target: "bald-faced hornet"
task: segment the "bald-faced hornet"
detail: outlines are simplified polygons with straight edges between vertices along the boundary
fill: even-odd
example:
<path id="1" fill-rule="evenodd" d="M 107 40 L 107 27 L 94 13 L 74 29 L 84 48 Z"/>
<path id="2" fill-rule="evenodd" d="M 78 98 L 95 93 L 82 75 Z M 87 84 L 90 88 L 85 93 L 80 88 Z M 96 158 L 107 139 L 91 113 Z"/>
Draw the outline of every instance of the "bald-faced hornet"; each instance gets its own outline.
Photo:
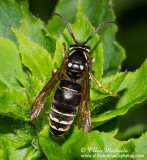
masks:
<path id="1" fill-rule="evenodd" d="M 79 128 L 80 128 L 81 121 L 83 126 L 85 134 L 90 131 L 91 123 L 90 100 L 89 81 L 89 77 L 96 82 L 99 87 L 108 93 L 114 96 L 119 97 L 119 95 L 113 93 L 102 87 L 102 86 L 98 81 L 94 75 L 90 71 L 90 64 L 94 61 L 94 57 L 92 58 L 88 58 L 90 53 L 90 47 L 85 44 L 96 34 L 100 28 L 106 25 L 112 23 L 116 23 L 112 21 L 109 21 L 101 25 L 89 36 L 85 42 L 80 43 L 76 40 L 72 31 L 68 23 L 60 14 L 56 13 L 52 13 L 52 15 L 56 15 L 62 19 L 68 29 L 75 44 L 70 45 L 69 52 L 67 56 L 65 53 L 66 47 L 64 43 L 63 53 L 64 57 L 62 64 L 47 84 L 39 94 L 36 98 L 32 106 L 30 114 L 31 120 L 33 120 L 37 118 L 44 106 L 52 90 L 59 80 L 60 84 L 58 88 L 55 93 L 51 108 L 49 121 L 50 127 L 50 132 L 55 136 L 62 136 L 70 127 L 75 117 L 80 105 L 80 113 Z M 65 71 L 65 73 L 62 72 Z"/>

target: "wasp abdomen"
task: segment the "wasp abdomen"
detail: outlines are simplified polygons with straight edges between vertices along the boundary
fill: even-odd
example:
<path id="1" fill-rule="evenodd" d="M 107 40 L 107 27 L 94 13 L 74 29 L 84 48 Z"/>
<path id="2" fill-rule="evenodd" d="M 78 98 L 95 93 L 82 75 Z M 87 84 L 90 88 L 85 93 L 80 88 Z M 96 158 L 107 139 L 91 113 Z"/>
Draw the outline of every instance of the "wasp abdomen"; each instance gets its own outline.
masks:
<path id="1" fill-rule="evenodd" d="M 82 88 L 80 84 L 71 82 L 71 81 L 66 80 L 62 80 L 59 88 L 56 90 L 53 103 L 52 104 L 50 115 L 50 130 L 52 134 L 56 136 L 60 136 L 64 134 L 70 127 L 73 121 L 78 109 L 79 103 L 80 105 L 81 95 L 81 90 Z"/>

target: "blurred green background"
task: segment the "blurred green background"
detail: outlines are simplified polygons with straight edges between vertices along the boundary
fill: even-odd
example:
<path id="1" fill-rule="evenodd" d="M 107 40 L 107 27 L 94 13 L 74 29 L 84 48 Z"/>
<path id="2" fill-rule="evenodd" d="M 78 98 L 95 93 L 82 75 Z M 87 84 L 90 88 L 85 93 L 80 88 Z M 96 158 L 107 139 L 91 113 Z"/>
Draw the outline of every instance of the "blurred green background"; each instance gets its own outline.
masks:
<path id="1" fill-rule="evenodd" d="M 147 56 L 147 0 L 114 0 L 113 3 L 114 11 L 116 15 L 116 21 L 118 22 L 119 26 L 118 32 L 116 36 L 117 41 L 125 48 L 127 57 L 126 58 L 122 65 L 122 71 L 134 71 L 142 65 Z M 118 138 L 121 139 L 121 132 L 123 132 L 127 131 L 126 138 L 127 139 L 131 137 L 137 137 L 141 135 L 141 133 L 146 131 L 147 125 L 147 102 L 144 103 L 141 108 L 137 109 L 130 110 L 123 119 L 120 120 L 120 126 Z M 49 13 L 53 12 L 55 7 L 58 2 L 58 0 L 29 0 L 29 7 L 31 12 L 36 16 L 40 18 L 41 18 L 46 24 L 49 19 Z M 141 132 L 138 133 L 138 126 L 142 129 L 139 129 Z M 136 108 L 138 107 L 137 105 Z"/>

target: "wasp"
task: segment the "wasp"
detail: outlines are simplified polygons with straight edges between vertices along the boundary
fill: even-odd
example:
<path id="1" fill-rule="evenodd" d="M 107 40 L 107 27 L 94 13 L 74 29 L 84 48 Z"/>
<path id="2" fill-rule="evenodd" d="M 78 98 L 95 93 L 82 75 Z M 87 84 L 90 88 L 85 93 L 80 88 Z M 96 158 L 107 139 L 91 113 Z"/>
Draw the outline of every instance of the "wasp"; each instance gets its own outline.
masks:
<path id="1" fill-rule="evenodd" d="M 80 43 L 76 40 L 74 35 L 68 23 L 64 17 L 57 13 L 50 13 L 59 17 L 65 24 L 72 38 L 75 43 L 70 46 L 68 55 L 65 54 L 66 48 L 65 44 L 63 42 L 63 56 L 64 58 L 62 63 L 58 70 L 55 72 L 50 80 L 36 98 L 33 104 L 30 112 L 30 116 L 31 120 L 35 120 L 38 116 L 43 108 L 46 102 L 47 101 L 52 90 L 54 88 L 58 81 L 60 81 L 60 84 L 55 93 L 51 108 L 49 119 L 50 131 L 54 136 L 61 136 L 69 129 L 73 122 L 78 110 L 80 105 L 80 115 L 78 128 L 80 128 L 82 122 L 85 133 L 89 132 L 91 127 L 91 120 L 90 103 L 90 99 L 89 80 L 90 78 L 95 81 L 99 88 L 116 97 L 119 97 L 119 94 L 113 93 L 102 87 L 100 83 L 96 78 L 90 71 L 90 65 L 94 62 L 95 58 L 88 58 L 90 53 L 90 47 L 86 44 L 99 30 L 99 29 L 108 24 L 117 22 L 109 21 L 101 25 L 89 36 L 85 42 Z"/>

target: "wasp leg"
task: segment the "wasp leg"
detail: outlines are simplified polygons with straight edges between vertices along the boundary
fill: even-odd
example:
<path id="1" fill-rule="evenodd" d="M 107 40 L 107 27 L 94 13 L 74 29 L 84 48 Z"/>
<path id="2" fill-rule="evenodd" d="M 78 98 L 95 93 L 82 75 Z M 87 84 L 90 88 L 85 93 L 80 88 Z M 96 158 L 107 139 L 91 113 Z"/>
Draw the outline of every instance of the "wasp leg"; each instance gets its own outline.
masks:
<path id="1" fill-rule="evenodd" d="M 54 68 L 52 71 L 52 76 L 54 76 L 54 74 L 55 74 L 57 70 Z"/>
<path id="2" fill-rule="evenodd" d="M 33 102 L 35 100 L 37 96 L 36 96 L 31 99 Z M 27 101 L 23 104 L 26 105 L 30 102 L 28 101 Z"/>
<path id="3" fill-rule="evenodd" d="M 103 88 L 99 81 L 98 81 L 94 75 L 90 72 L 89 73 L 89 74 L 93 81 L 94 80 L 96 82 L 99 88 L 103 89 L 103 90 L 111 95 L 116 96 L 114 97 L 120 98 L 120 95 L 119 95 L 115 93 L 111 93 L 113 92 L 106 90 L 108 89 Z"/>
<path id="4" fill-rule="evenodd" d="M 52 71 L 52 78 L 54 75 L 57 71 L 58 70 L 54 69 Z M 64 79 L 64 75 L 62 74 L 60 78 L 59 77 L 60 81 Z"/>
<path id="5" fill-rule="evenodd" d="M 95 57 L 91 57 L 89 60 L 91 64 L 92 63 L 95 61 Z"/>
<path id="6" fill-rule="evenodd" d="M 91 57 L 89 60 L 90 63 L 93 63 L 95 61 L 95 57 Z M 91 75 L 90 74 L 89 79 L 92 79 Z"/>
<path id="7" fill-rule="evenodd" d="M 92 79 L 91 75 L 89 75 L 89 79 Z"/>
<path id="8" fill-rule="evenodd" d="M 66 46 L 64 42 L 63 45 L 63 52 L 62 50 L 63 58 L 67 57 L 66 56 L 66 52 L 65 54 L 66 48 Z"/>

